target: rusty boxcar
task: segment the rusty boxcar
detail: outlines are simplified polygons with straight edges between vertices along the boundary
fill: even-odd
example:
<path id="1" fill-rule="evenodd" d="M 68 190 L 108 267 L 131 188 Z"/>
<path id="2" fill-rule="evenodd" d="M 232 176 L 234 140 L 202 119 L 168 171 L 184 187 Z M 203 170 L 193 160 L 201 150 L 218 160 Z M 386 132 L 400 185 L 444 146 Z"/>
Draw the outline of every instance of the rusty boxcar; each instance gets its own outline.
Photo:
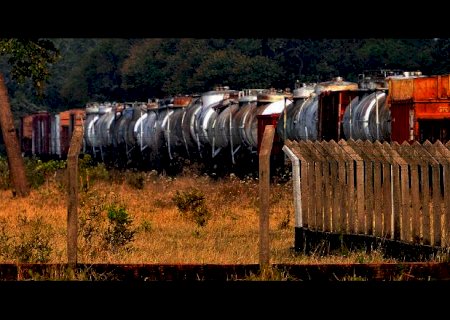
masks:
<path id="1" fill-rule="evenodd" d="M 390 106 L 392 126 L 391 139 L 400 143 L 404 141 L 412 142 L 417 141 L 421 143 L 427 140 L 433 143 L 438 140 L 444 143 L 450 140 L 450 75 L 445 75 L 423 76 L 420 73 L 408 78 L 401 78 L 393 77 L 388 79 L 389 89 L 389 93 L 388 102 Z"/>

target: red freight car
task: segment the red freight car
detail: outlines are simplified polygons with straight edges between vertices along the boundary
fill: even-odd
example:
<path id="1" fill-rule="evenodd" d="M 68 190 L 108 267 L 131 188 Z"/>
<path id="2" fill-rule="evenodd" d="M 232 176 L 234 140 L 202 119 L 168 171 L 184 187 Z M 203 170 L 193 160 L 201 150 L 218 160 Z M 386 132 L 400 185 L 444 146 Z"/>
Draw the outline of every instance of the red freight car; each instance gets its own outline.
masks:
<path id="1" fill-rule="evenodd" d="M 59 132 L 60 136 L 58 140 L 60 144 L 59 149 L 60 147 L 60 155 L 66 158 L 69 148 L 70 144 L 70 140 L 72 136 L 75 126 L 82 126 L 84 121 L 85 115 L 85 109 L 69 109 L 71 110 L 64 111 L 59 113 Z"/>
<path id="2" fill-rule="evenodd" d="M 47 156 L 52 153 L 51 146 L 52 115 L 46 111 L 41 111 L 21 118 L 20 131 L 21 147 L 23 152 L 27 155 L 32 155 Z"/>
<path id="3" fill-rule="evenodd" d="M 407 141 L 409 142 L 418 141 L 422 143 L 427 140 L 434 143 L 437 139 L 444 143 L 450 140 L 450 75 L 436 75 L 434 76 L 418 76 L 406 78 L 397 78 L 393 77 L 388 80 L 389 88 L 389 101 L 391 113 L 391 139 L 400 143 Z"/>

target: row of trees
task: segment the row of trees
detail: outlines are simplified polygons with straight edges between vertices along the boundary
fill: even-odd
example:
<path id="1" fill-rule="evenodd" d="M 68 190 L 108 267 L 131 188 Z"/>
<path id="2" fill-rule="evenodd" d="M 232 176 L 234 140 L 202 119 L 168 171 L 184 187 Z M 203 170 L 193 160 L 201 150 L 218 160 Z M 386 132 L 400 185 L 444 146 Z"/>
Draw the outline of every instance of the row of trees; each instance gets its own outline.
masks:
<path id="1" fill-rule="evenodd" d="M 359 73 L 369 69 L 390 69 L 419 70 L 426 74 L 440 74 L 449 72 L 450 59 L 449 52 L 450 40 L 446 39 L 244 39 L 194 39 L 190 38 L 174 39 L 51 39 L 60 52 L 61 58 L 50 66 L 50 75 L 41 96 L 36 95 L 35 88 L 30 81 L 22 85 L 10 80 L 10 66 L 5 59 L 0 62 L 0 71 L 4 74 L 11 99 L 11 103 L 15 117 L 40 109 L 56 110 L 82 106 L 89 101 L 145 101 L 149 98 L 206 91 L 217 85 L 227 85 L 234 89 L 275 87 L 282 89 L 287 87 L 292 88 L 296 80 L 303 82 L 327 81 L 336 76 L 341 76 L 350 81 L 356 81 Z"/>

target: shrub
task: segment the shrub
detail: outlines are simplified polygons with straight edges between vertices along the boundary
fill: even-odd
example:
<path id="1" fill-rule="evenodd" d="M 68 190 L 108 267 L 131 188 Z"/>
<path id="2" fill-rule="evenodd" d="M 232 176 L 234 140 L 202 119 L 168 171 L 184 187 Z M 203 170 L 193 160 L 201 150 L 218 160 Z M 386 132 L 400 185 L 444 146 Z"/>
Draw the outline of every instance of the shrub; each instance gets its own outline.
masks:
<path id="1" fill-rule="evenodd" d="M 187 216 L 192 220 L 199 226 L 205 226 L 207 222 L 210 218 L 211 214 L 205 203 L 205 197 L 201 191 L 197 189 L 192 190 L 183 192 L 177 191 L 176 192 L 172 199 L 180 212 L 183 216 Z"/>
<path id="2" fill-rule="evenodd" d="M 145 178 L 143 173 L 141 172 L 130 172 L 128 173 L 127 174 L 127 178 L 126 180 L 129 185 L 134 188 L 137 189 L 141 190 L 144 189 L 145 183 Z"/>
<path id="3" fill-rule="evenodd" d="M 135 231 L 130 228 L 133 220 L 131 216 L 127 212 L 124 206 L 119 205 L 115 204 L 111 204 L 105 209 L 107 210 L 108 226 L 104 236 L 104 240 L 107 247 L 116 252 L 118 248 L 125 247 L 128 243 L 132 241 L 134 237 Z"/>
<path id="4" fill-rule="evenodd" d="M 146 220 L 142 221 L 142 222 L 140 226 L 140 231 L 144 232 L 145 233 L 150 233 L 152 230 L 153 229 L 151 221 Z"/>
<path id="5" fill-rule="evenodd" d="M 121 249 L 131 249 L 128 246 L 134 239 L 135 230 L 131 227 L 133 219 L 127 212 L 125 206 L 118 204 L 115 200 L 108 202 L 105 196 L 100 196 L 93 192 L 88 192 L 82 196 L 80 203 L 79 230 L 80 240 L 79 248 L 81 255 L 90 258 L 96 258 L 103 253 L 107 251 L 117 252 Z"/>
<path id="6" fill-rule="evenodd" d="M 45 223 L 41 217 L 30 219 L 25 216 L 18 216 L 18 234 L 13 234 L 11 235 L 6 233 L 6 222 L 3 220 L 0 227 L 0 255 L 8 259 L 14 259 L 21 263 L 45 263 L 49 261 L 52 251 L 51 241 L 53 236 L 53 231 L 51 226 Z"/>
<path id="7" fill-rule="evenodd" d="M 83 154 L 80 158 L 78 162 L 79 168 L 79 173 L 81 180 L 81 184 L 82 190 L 87 191 L 89 190 L 92 181 L 99 180 L 109 180 L 110 176 L 108 171 L 104 163 L 95 163 L 91 156 L 88 154 Z"/>
<path id="8" fill-rule="evenodd" d="M 80 209 L 78 233 L 80 241 L 79 242 L 79 249 L 82 256 L 85 255 L 90 258 L 95 258 L 103 249 L 101 243 L 102 235 L 104 228 L 105 221 L 102 216 L 106 205 L 106 196 L 100 196 L 93 192 L 88 192 L 81 194 L 80 201 Z"/>

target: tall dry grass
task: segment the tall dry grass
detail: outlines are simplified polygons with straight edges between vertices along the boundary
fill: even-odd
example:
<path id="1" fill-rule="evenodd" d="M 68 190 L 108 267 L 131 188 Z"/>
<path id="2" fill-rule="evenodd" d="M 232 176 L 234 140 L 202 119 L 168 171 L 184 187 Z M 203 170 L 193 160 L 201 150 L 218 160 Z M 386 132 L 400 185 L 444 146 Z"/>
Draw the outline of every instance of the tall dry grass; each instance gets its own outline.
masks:
<path id="1" fill-rule="evenodd" d="M 89 223 L 97 229 L 97 234 L 88 239 L 85 230 L 81 230 L 78 239 L 79 244 L 78 263 L 170 264 L 257 264 L 259 257 L 259 198 L 258 180 L 253 178 L 240 179 L 233 175 L 218 179 L 188 171 L 174 178 L 153 172 L 141 173 L 110 173 L 108 180 L 90 181 L 89 185 L 80 192 L 80 219 L 84 219 L 84 229 Z M 0 190 L 0 241 L 0 263 L 16 263 L 21 256 L 20 250 L 30 249 L 33 255 L 42 248 L 49 249 L 45 261 L 49 263 L 67 263 L 66 239 L 67 199 L 63 173 L 59 178 L 49 177 L 49 182 L 32 191 L 27 198 L 13 198 L 10 190 Z M 293 194 L 291 181 L 271 184 L 270 201 L 270 263 L 325 263 L 388 262 L 378 253 L 367 254 L 359 252 L 325 257 L 314 255 L 307 256 L 293 252 L 294 238 Z M 100 245 L 100 239 L 106 228 L 107 213 L 104 208 L 110 205 L 122 206 L 132 220 L 129 228 L 133 230 L 134 237 L 123 250 L 108 250 Z M 173 199 L 176 194 L 196 189 L 204 196 L 204 204 L 211 216 L 202 227 L 180 211 Z M 138 175 L 142 180 L 138 187 L 127 179 L 130 174 Z M 44 242 L 41 247 L 33 247 L 32 241 Z M 37 236 L 32 239 L 27 238 L 31 231 Z M 99 210 L 96 223 L 92 214 Z M 25 242 L 29 246 L 22 249 L 20 242 Z"/>

